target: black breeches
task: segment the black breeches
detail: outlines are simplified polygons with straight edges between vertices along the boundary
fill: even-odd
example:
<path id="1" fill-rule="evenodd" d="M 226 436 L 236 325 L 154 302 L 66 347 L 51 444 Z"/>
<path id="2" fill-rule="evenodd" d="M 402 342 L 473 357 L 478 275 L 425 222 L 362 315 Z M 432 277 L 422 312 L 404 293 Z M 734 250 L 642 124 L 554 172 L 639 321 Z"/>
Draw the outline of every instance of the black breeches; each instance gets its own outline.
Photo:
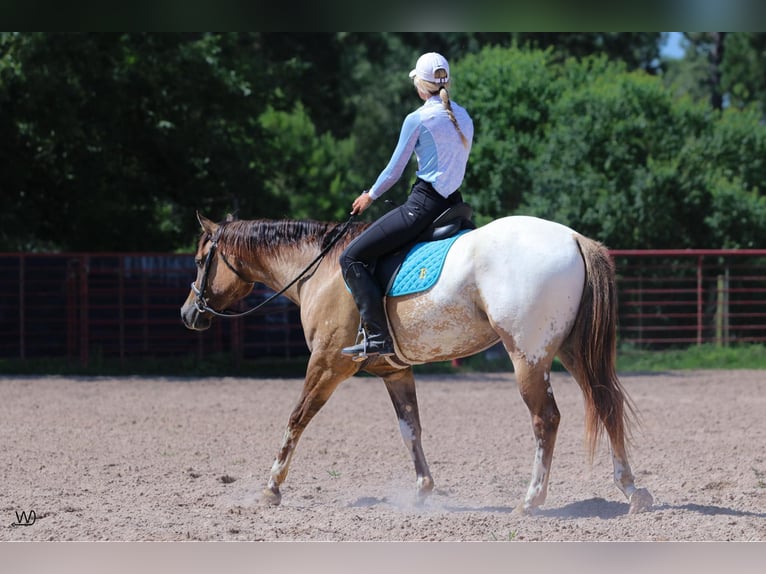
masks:
<path id="1" fill-rule="evenodd" d="M 350 243 L 341 255 L 339 259 L 344 278 L 348 269 L 352 264 L 361 262 L 366 265 L 371 265 L 382 255 L 392 252 L 413 241 L 442 213 L 450 206 L 462 200 L 459 192 L 455 192 L 448 198 L 441 197 L 428 183 L 418 179 L 414 185 L 406 203 L 393 209 L 381 217 Z"/>

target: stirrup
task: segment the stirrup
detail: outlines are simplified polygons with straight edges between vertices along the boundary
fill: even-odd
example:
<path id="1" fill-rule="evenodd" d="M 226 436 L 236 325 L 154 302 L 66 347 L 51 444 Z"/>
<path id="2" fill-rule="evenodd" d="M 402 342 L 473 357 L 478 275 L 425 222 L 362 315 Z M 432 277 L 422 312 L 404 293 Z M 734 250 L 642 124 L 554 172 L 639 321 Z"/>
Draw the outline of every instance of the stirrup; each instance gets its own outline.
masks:
<path id="1" fill-rule="evenodd" d="M 370 357 L 382 357 L 395 355 L 392 343 L 386 340 L 378 341 L 370 341 L 365 330 L 361 327 L 357 335 L 356 344 L 352 346 L 343 348 L 341 352 L 343 355 L 347 355 L 351 357 L 352 361 L 357 362 L 362 362 L 366 360 Z M 384 349 L 380 350 L 375 348 L 378 344 Z"/>

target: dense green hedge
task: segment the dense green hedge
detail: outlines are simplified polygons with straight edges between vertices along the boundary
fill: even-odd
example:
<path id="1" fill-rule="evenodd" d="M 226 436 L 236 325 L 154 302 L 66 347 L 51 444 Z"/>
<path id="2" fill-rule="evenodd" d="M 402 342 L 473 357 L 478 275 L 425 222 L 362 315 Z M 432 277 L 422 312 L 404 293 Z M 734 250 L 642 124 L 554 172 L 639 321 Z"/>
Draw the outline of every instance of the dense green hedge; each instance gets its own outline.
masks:
<path id="1" fill-rule="evenodd" d="M 463 191 L 475 208 L 479 224 L 512 213 L 534 214 L 566 223 L 614 248 L 762 247 L 766 229 L 766 130 L 758 104 L 765 70 L 757 44 L 766 34 L 728 35 L 724 72 L 732 105 L 722 113 L 666 84 L 656 62 L 658 34 L 577 33 L 523 34 L 442 33 L 427 34 L 361 33 L 287 34 L 255 33 L 189 34 L 106 34 L 0 33 L 0 163 L 2 167 L 4 208 L 0 216 L 0 249 L 131 251 L 190 249 L 197 231 L 195 209 L 220 220 L 231 210 L 242 218 L 278 217 L 344 220 L 352 199 L 373 181 L 392 153 L 404 115 L 421 104 L 407 75 L 420 52 L 434 48 L 448 53 L 453 67 L 453 98 L 468 108 L 477 124 L 475 142 Z M 386 198 L 401 203 L 409 189 L 413 167 Z M 377 217 L 387 206 L 378 201 L 366 217 Z"/>
<path id="2" fill-rule="evenodd" d="M 477 118 L 476 144 L 466 182 L 466 194 L 485 221 L 509 213 L 527 213 L 556 220 L 597 238 L 613 248 L 717 248 L 762 247 L 766 231 L 766 199 L 763 192 L 766 179 L 766 130 L 755 109 L 714 111 L 705 104 L 674 96 L 657 78 L 640 71 L 627 71 L 624 65 L 599 56 L 556 63 L 548 52 L 526 52 L 516 49 L 489 49 L 462 59 L 455 74 L 461 81 L 458 93 Z"/>

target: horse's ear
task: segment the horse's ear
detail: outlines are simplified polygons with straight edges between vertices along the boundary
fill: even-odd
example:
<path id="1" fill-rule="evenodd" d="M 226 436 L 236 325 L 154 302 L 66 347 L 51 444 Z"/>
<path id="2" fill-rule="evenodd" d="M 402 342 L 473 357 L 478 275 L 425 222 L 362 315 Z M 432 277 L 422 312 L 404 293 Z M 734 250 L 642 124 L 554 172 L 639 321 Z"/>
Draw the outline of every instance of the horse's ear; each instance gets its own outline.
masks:
<path id="1" fill-rule="evenodd" d="M 197 218 L 202 228 L 208 235 L 213 236 L 218 229 L 219 225 L 211 220 L 202 215 L 197 211 Z"/>

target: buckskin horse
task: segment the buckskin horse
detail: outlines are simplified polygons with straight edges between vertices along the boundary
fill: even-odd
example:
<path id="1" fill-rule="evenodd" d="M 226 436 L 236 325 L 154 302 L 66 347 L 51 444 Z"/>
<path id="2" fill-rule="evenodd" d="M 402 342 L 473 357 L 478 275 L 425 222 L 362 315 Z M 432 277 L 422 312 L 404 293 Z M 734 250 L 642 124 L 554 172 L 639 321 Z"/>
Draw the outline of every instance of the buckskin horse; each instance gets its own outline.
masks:
<path id="1" fill-rule="evenodd" d="M 630 514 L 650 509 L 654 499 L 646 488 L 636 488 L 626 449 L 635 411 L 616 374 L 616 292 L 614 264 L 605 246 L 560 224 L 528 216 L 508 216 L 458 236 L 446 255 L 438 282 L 423 292 L 387 297 L 386 306 L 397 357 L 369 357 L 361 363 L 341 354 L 341 349 L 354 343 L 359 325 L 359 314 L 341 276 L 338 257 L 344 246 L 366 226 L 349 220 L 345 225 L 307 220 L 246 220 L 216 223 L 198 214 L 202 229 L 196 253 L 197 276 L 181 309 L 181 318 L 188 329 L 203 330 L 210 326 L 212 318 L 247 296 L 256 281 L 282 293 L 299 306 L 301 322 L 310 353 L 302 393 L 289 418 L 261 502 L 278 506 L 291 459 L 304 430 L 341 382 L 362 370 L 382 378 L 392 401 L 404 442 L 415 464 L 417 500 L 423 501 L 435 486 L 421 444 L 421 425 L 412 365 L 468 357 L 501 342 L 510 357 L 520 394 L 530 413 L 536 447 L 527 494 L 515 510 L 530 514 L 545 502 L 560 416 L 550 382 L 550 372 L 556 356 L 576 381 L 584 395 L 586 444 L 591 460 L 604 431 L 609 437 L 616 485 L 628 500 Z"/>

